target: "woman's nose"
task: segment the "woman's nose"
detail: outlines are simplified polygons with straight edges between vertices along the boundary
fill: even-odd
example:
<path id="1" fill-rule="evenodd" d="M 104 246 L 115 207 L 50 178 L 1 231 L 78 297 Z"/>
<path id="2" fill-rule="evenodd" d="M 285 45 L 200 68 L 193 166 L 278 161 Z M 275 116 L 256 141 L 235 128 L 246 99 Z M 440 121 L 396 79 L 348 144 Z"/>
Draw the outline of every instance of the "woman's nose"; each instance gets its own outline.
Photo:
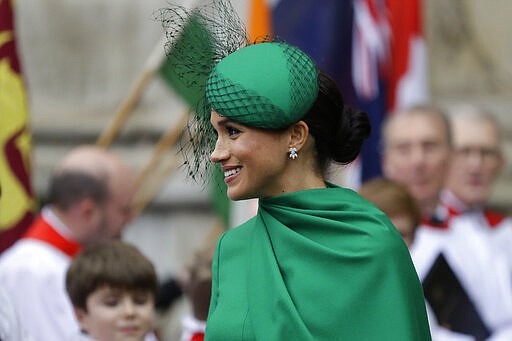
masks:
<path id="1" fill-rule="evenodd" d="M 229 154 L 223 143 L 218 139 L 216 142 L 215 147 L 213 151 L 210 156 L 210 160 L 217 163 L 227 159 Z"/>

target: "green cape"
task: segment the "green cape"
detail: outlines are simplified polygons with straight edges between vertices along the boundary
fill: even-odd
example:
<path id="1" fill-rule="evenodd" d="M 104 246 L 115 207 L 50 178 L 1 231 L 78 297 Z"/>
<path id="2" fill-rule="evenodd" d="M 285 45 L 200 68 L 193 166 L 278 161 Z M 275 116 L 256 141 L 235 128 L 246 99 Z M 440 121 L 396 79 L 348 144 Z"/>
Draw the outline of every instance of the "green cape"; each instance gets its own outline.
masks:
<path id="1" fill-rule="evenodd" d="M 239 227 L 225 233 L 219 241 L 213 267 L 212 297 L 206 332 L 206 340 L 280 340 L 347 340 L 351 341 L 374 340 L 406 341 L 430 339 L 422 289 L 407 249 L 401 237 L 384 214 L 353 191 L 330 185 L 330 188 L 306 190 L 260 200 L 257 216 Z"/>

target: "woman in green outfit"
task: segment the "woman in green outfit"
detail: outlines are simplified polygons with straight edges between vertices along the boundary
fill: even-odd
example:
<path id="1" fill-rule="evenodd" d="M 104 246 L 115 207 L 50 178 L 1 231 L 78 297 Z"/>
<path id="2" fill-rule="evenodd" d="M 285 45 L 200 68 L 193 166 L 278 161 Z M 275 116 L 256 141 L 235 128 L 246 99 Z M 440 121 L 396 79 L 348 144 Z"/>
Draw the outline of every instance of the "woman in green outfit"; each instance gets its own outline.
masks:
<path id="1" fill-rule="evenodd" d="M 325 181 L 324 174 L 330 160 L 346 165 L 356 158 L 363 141 L 371 133 L 367 114 L 346 108 L 335 84 L 325 73 L 318 72 L 310 58 L 297 48 L 283 43 L 268 42 L 244 47 L 224 58 L 213 70 L 206 88 L 206 97 L 212 110 L 210 120 L 217 134 L 216 144 L 210 160 L 221 164 L 229 198 L 233 200 L 260 198 L 257 215 L 242 225 L 225 233 L 219 240 L 214 260 L 212 296 L 206 332 L 206 340 L 430 340 L 421 287 L 406 247 L 397 231 L 381 211 L 351 190 L 338 187 Z"/>
<path id="2" fill-rule="evenodd" d="M 197 159 L 189 164 L 193 176 L 197 164 L 201 163 L 203 142 L 213 141 L 210 159 L 222 168 L 229 198 L 235 200 L 259 198 L 258 214 L 240 226 L 225 232 L 219 239 L 213 263 L 212 293 L 205 338 L 212 341 L 247 340 L 274 341 L 296 340 L 399 341 L 430 340 L 422 289 L 404 242 L 385 214 L 352 190 L 341 188 L 325 181 L 325 172 L 330 163 L 348 164 L 356 158 L 364 140 L 371 133 L 367 114 L 347 108 L 335 83 L 324 72 L 319 72 L 311 59 L 299 49 L 281 42 L 264 42 L 240 47 L 227 54 L 211 68 L 205 88 L 205 100 L 197 107 L 196 126 L 191 140 Z M 219 31 L 231 38 L 234 31 L 227 28 Z M 163 23 L 176 22 L 174 18 Z"/>

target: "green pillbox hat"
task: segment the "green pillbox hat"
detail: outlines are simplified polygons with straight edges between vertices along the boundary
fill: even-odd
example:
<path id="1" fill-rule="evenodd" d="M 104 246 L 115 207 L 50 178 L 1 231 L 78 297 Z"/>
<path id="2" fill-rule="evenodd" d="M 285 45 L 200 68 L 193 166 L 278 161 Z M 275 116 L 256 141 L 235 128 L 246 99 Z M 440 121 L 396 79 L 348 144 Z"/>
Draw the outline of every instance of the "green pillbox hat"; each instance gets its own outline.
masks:
<path id="1" fill-rule="evenodd" d="M 215 67 L 209 77 L 206 88 L 206 98 L 211 109 L 236 122 L 253 127 L 269 129 L 280 129 L 299 121 L 307 112 L 315 101 L 318 90 L 317 77 L 318 73 L 313 61 L 303 52 L 299 49 L 287 44 L 278 42 L 267 42 L 244 47 L 234 52 L 222 59 Z"/>

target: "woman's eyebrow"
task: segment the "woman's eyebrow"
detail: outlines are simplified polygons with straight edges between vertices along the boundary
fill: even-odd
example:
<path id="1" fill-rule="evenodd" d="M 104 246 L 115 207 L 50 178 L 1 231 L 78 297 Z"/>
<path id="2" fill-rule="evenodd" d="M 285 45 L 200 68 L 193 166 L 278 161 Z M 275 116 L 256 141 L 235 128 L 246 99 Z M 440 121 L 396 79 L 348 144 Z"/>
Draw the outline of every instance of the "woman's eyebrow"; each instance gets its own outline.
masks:
<path id="1" fill-rule="evenodd" d="M 216 123 L 220 126 L 225 126 L 230 123 L 232 123 L 232 121 L 227 118 L 224 118 L 220 120 Z"/>

